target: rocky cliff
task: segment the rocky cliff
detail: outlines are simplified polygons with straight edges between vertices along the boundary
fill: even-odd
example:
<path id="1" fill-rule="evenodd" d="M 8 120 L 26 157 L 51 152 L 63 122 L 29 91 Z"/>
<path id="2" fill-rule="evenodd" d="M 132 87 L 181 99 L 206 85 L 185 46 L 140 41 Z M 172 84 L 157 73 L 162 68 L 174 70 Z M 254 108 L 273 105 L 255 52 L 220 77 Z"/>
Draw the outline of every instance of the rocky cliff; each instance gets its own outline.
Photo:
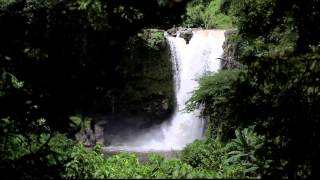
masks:
<path id="1" fill-rule="evenodd" d="M 235 37 L 238 33 L 238 30 L 236 29 L 230 29 L 225 31 L 225 41 L 223 45 L 224 52 L 223 56 L 221 60 L 221 69 L 228 69 L 241 68 L 241 64 L 238 62 L 239 48 L 239 41 L 237 41 L 236 42 Z"/>
<path id="2" fill-rule="evenodd" d="M 169 46 L 167 45 L 163 30 L 153 29 L 145 29 L 130 38 L 124 46 L 116 70 L 120 78 L 117 80 L 118 88 L 112 88 L 106 96 L 97 105 L 97 107 L 106 107 L 102 109 L 95 116 L 91 129 L 88 128 L 77 135 L 78 140 L 82 141 L 89 146 L 98 142 L 106 144 L 113 140 L 120 142 L 128 137 L 152 126 L 160 123 L 168 119 L 172 114 L 175 103 L 173 71 L 172 66 Z"/>

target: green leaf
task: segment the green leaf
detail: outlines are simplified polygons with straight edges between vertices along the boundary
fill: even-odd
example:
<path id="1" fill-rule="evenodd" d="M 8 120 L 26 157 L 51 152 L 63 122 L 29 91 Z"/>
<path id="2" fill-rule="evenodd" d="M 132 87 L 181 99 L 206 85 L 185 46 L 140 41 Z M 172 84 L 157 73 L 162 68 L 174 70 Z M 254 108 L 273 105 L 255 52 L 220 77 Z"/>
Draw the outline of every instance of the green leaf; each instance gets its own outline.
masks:
<path id="1" fill-rule="evenodd" d="M 256 171 L 256 170 L 260 168 L 257 166 L 253 166 L 255 167 L 251 167 L 249 168 L 244 170 L 245 175 L 247 173 Z"/>

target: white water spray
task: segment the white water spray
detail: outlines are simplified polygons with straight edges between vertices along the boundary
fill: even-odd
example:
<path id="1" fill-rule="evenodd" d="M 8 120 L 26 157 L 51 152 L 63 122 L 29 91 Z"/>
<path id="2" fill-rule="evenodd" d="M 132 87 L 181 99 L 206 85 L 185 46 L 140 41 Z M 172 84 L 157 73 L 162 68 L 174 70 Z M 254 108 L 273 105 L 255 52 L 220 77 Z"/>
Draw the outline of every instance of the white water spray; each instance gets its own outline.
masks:
<path id="1" fill-rule="evenodd" d="M 185 107 L 185 103 L 191 96 L 192 91 L 198 87 L 197 79 L 209 72 L 217 72 L 220 68 L 220 60 L 217 58 L 221 58 L 223 51 L 222 45 L 224 41 L 224 30 L 199 30 L 193 32 L 193 36 L 188 45 L 183 38 L 178 37 L 173 37 L 166 35 L 167 40 L 169 43 L 172 56 L 172 61 L 175 74 L 175 89 L 177 101 L 177 107 L 170 121 L 163 123 L 159 128 L 152 129 L 145 133 L 126 143 L 119 146 L 112 146 L 107 148 L 111 149 L 137 151 L 158 151 L 181 150 L 189 143 L 192 143 L 194 140 L 203 138 L 204 126 L 204 121 L 199 116 L 199 111 L 196 111 L 189 113 L 183 111 Z"/>

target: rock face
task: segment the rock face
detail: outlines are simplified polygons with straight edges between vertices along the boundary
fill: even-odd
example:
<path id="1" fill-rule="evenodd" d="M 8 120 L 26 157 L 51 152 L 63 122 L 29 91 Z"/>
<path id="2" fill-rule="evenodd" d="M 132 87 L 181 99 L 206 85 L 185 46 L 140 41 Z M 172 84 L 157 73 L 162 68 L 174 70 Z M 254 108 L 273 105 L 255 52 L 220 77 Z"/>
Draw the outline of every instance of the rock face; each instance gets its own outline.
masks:
<path id="1" fill-rule="evenodd" d="M 150 29 L 146 29 L 137 34 L 129 39 L 123 48 L 120 62 L 117 68 L 120 78 L 114 81 L 119 84 L 118 88 L 110 90 L 101 101 L 98 106 L 106 108 L 90 116 L 95 120 L 94 126 L 91 130 L 87 129 L 78 135 L 78 139 L 82 141 L 86 146 L 91 146 L 97 142 L 107 145 L 111 142 L 121 142 L 154 125 L 159 124 L 168 119 L 172 115 L 175 104 L 174 86 L 173 71 L 170 53 L 170 48 L 167 44 L 164 35 L 164 30 Z"/>
<path id="2" fill-rule="evenodd" d="M 123 61 L 119 70 L 119 71 L 125 79 L 125 87 L 120 90 L 120 99 L 118 99 L 118 111 L 127 111 L 134 112 L 133 116 L 136 114 L 146 115 L 155 121 L 158 119 L 162 119 L 172 111 L 175 103 L 174 98 L 173 71 L 169 46 L 167 45 L 163 30 L 152 29 L 148 29 L 141 32 L 141 33 L 134 37 L 128 43 L 123 51 Z"/>
<path id="3" fill-rule="evenodd" d="M 237 29 L 230 29 L 225 31 L 225 39 L 226 39 L 223 45 L 224 52 L 221 61 L 221 67 L 222 69 L 226 69 L 241 68 L 241 64 L 238 61 L 239 43 L 238 41 L 234 41 L 232 38 L 239 33 Z"/>

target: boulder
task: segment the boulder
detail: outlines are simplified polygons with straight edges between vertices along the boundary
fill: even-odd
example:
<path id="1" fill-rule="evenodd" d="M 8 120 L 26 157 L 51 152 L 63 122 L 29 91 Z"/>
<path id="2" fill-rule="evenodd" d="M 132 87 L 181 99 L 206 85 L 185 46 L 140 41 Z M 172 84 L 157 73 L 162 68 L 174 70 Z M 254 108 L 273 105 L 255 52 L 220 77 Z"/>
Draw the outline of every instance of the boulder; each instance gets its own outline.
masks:
<path id="1" fill-rule="evenodd" d="M 187 44 L 188 44 L 191 39 L 193 35 L 193 30 L 195 30 L 195 28 L 191 28 L 177 27 L 179 28 L 174 27 L 170 29 L 169 28 L 166 32 L 171 36 L 176 37 L 179 35 L 179 37 L 184 38 Z"/>
<path id="2" fill-rule="evenodd" d="M 180 31 L 178 32 L 180 33 L 179 37 L 184 38 L 187 44 L 188 44 L 191 39 L 193 35 L 192 29 L 186 29 L 188 30 Z"/>
<path id="3" fill-rule="evenodd" d="M 172 28 L 167 30 L 166 32 L 171 36 L 176 37 L 177 33 L 177 28 L 175 27 Z"/>

